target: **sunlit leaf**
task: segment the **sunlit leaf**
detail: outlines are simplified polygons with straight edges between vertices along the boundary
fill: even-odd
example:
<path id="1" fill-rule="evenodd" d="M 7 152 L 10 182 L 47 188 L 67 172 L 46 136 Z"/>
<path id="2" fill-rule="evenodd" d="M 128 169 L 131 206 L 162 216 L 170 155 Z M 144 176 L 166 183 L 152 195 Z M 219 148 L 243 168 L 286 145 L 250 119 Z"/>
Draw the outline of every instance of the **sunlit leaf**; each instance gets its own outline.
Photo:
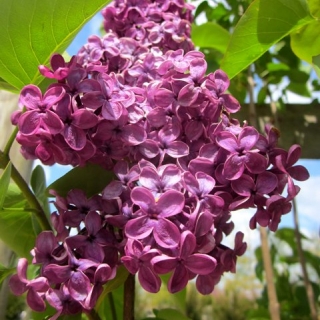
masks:
<path id="1" fill-rule="evenodd" d="M 50 189 L 52 189 L 57 191 L 60 196 L 66 196 L 71 189 L 81 189 L 85 192 L 88 197 L 90 197 L 102 191 L 107 184 L 114 178 L 114 174 L 110 171 L 108 171 L 97 165 L 89 164 L 84 167 L 76 167 L 60 178 L 47 187 L 47 195 Z"/>
<path id="2" fill-rule="evenodd" d="M 2 173 L 0 180 L 0 209 L 3 208 L 4 203 L 7 192 L 9 186 L 11 174 L 11 168 L 12 166 L 10 161 Z"/>
<path id="3" fill-rule="evenodd" d="M 11 85 L 7 82 L 1 78 L 0 79 L 0 90 L 4 90 L 12 92 L 16 93 L 15 92 L 18 90 L 13 86 Z"/>
<path id="4" fill-rule="evenodd" d="M 308 3 L 311 15 L 316 18 L 320 18 L 320 4 L 319 0 L 308 0 Z"/>
<path id="5" fill-rule="evenodd" d="M 320 38 L 319 34 L 320 26 L 320 21 L 315 21 L 312 22 L 302 27 L 302 28 L 291 34 L 291 46 L 294 53 L 301 59 L 311 64 L 312 62 L 312 57 L 320 54 Z"/>
<path id="6" fill-rule="evenodd" d="M 194 43 L 197 47 L 213 48 L 223 53 L 226 51 L 230 36 L 229 32 L 219 25 L 212 22 L 208 22 L 201 25 L 192 25 L 192 39 Z"/>
<path id="7" fill-rule="evenodd" d="M 25 85 L 30 83 L 37 84 L 41 83 L 43 78 L 38 71 L 38 65 L 43 64 L 48 65 L 52 53 L 57 52 L 63 53 L 72 40 L 86 22 L 97 12 L 109 2 L 105 0 L 71 0 L 67 1 L 63 0 L 19 0 L 0 0 L 0 10 L 1 14 L 0 25 L 0 41 L 1 45 L 0 56 L 0 76 L 10 88 L 14 87 L 18 91 Z"/>
<path id="8" fill-rule="evenodd" d="M 257 59 L 273 45 L 285 36 L 314 20 L 310 15 L 305 0 L 255 0 L 249 7 L 238 23 L 232 35 L 225 55 L 222 62 L 221 67 L 231 78 L 247 67 Z"/>

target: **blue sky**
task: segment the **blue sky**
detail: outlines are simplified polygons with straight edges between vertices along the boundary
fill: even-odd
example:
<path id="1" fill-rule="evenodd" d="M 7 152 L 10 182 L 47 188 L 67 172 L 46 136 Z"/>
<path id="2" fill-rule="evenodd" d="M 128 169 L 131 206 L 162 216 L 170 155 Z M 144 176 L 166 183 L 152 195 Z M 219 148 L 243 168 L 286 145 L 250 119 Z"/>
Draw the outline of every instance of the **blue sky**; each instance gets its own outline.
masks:
<path id="1" fill-rule="evenodd" d="M 303 159 L 298 162 L 305 166 L 309 171 L 311 177 L 308 181 L 296 183 L 302 188 L 297 198 L 297 202 L 300 224 L 302 231 L 307 235 L 314 237 L 315 235 L 319 235 L 320 225 L 320 214 L 319 210 L 320 206 L 320 160 Z M 99 29 L 102 22 L 102 17 L 100 13 L 93 17 L 93 19 L 89 21 L 76 37 L 68 49 L 69 56 L 70 55 L 76 54 L 79 49 L 86 43 L 89 36 L 93 34 L 99 34 Z M 246 210 L 233 213 L 233 219 L 238 229 L 242 230 L 246 230 L 246 234 L 250 237 L 256 238 L 258 234 L 248 228 L 249 220 L 252 214 Z M 46 169 L 48 179 L 47 183 L 49 184 L 69 171 L 71 167 L 56 165 Z M 293 215 L 290 213 L 283 217 L 280 227 L 293 227 Z"/>

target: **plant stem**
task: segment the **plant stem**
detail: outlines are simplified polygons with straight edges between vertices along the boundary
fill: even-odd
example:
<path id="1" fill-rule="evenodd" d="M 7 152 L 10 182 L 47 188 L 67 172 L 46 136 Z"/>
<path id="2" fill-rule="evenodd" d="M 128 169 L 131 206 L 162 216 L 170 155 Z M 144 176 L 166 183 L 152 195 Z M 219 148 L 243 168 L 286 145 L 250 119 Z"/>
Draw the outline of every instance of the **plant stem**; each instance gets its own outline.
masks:
<path id="1" fill-rule="evenodd" d="M 116 311 L 113 297 L 112 292 L 109 292 L 108 294 L 108 298 L 111 311 L 112 316 L 112 320 L 117 320 L 117 315 Z"/>
<path id="2" fill-rule="evenodd" d="M 291 202 L 293 202 L 293 208 L 294 226 L 295 234 L 297 245 L 297 249 L 301 267 L 303 276 L 303 278 L 306 289 L 310 311 L 310 315 L 312 320 L 316 320 L 318 319 L 317 312 L 314 295 L 313 289 L 309 280 L 308 273 L 307 271 L 305 258 L 302 247 L 301 235 L 299 229 L 299 225 L 297 207 L 295 199 Z"/>
<path id="3" fill-rule="evenodd" d="M 131 274 L 129 274 L 124 284 L 124 305 L 123 316 L 123 320 L 134 320 L 134 310 L 135 290 L 135 276 Z"/>
<path id="4" fill-rule="evenodd" d="M 14 165 L 12 163 L 11 176 L 12 178 L 19 188 L 33 210 L 35 215 L 38 220 L 40 225 L 43 230 L 52 230 L 51 226 L 47 218 L 45 213 L 42 208 L 34 194 L 30 189 L 28 185 Z M 0 168 L 5 168 L 10 161 L 9 155 L 1 151 L 0 152 Z M 6 147 L 8 147 L 8 143 Z"/>
<path id="5" fill-rule="evenodd" d="M 269 307 L 268 305 L 271 320 L 280 320 L 280 313 L 276 290 L 274 282 L 274 277 L 272 263 L 268 243 L 267 231 L 264 227 L 260 227 L 261 248 L 262 250 L 263 262 L 265 273 L 267 289 L 269 303 Z"/>
<path id="6" fill-rule="evenodd" d="M 4 155 L 9 156 L 9 153 L 11 149 L 12 145 L 15 140 L 16 136 L 18 132 L 18 127 L 16 126 L 14 130 L 8 140 L 4 149 Z"/>

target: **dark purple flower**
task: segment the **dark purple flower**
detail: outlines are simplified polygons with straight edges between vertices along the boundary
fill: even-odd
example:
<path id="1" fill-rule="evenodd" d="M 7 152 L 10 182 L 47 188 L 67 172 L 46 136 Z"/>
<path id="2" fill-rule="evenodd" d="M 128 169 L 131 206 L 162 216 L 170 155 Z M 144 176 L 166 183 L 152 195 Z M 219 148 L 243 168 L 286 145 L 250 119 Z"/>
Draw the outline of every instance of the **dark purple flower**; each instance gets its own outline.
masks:
<path id="1" fill-rule="evenodd" d="M 80 313 L 83 309 L 82 305 L 77 301 L 73 299 L 67 286 L 66 285 L 62 285 L 59 289 L 54 289 L 50 288 L 46 294 L 46 299 L 50 305 L 56 309 L 57 313 L 50 318 L 50 320 L 57 320 L 60 316 L 61 315 L 74 315 Z"/>

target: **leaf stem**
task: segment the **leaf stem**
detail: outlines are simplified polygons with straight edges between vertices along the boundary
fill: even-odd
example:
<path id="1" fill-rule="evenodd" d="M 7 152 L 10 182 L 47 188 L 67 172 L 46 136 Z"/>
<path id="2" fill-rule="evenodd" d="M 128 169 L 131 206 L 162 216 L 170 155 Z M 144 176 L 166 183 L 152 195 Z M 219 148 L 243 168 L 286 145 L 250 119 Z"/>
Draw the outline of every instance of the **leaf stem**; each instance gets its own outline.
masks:
<path id="1" fill-rule="evenodd" d="M 45 213 L 42 208 L 34 194 L 30 189 L 28 185 L 14 165 L 12 163 L 11 176 L 12 178 L 19 188 L 33 210 L 35 215 L 38 220 L 40 225 L 43 230 L 52 230 L 51 226 L 47 218 Z M 0 152 L 0 168 L 5 168 L 10 161 L 9 155 L 1 151 Z M 9 149 L 9 141 L 5 149 Z"/>
<path id="2" fill-rule="evenodd" d="M 18 132 L 18 127 L 16 126 L 14 130 L 8 140 L 4 149 L 4 152 L 3 150 L 4 155 L 9 156 L 9 153 L 13 143 L 15 140 L 16 136 Z"/>

